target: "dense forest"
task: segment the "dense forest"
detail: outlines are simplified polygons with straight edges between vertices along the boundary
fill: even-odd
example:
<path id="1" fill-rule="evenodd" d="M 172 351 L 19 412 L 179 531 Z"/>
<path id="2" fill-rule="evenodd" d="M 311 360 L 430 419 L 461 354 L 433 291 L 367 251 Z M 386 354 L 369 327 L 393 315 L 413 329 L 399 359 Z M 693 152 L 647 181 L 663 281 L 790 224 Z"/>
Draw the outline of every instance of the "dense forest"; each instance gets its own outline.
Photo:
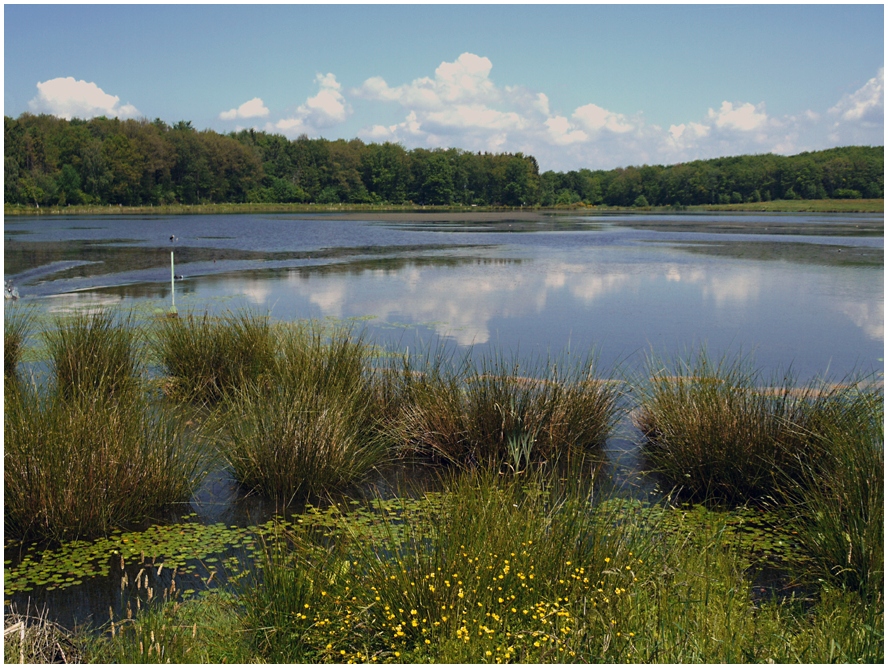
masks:
<path id="1" fill-rule="evenodd" d="M 5 117 L 4 195 L 6 204 L 36 205 L 95 204 L 148 205 L 241 202 L 272 203 L 365 203 L 504 206 L 551 206 L 580 203 L 615 206 L 672 206 L 749 202 L 781 199 L 882 198 L 884 183 L 884 147 L 844 147 L 786 157 L 772 154 L 701 160 L 674 165 L 540 173 L 536 158 L 520 153 L 474 153 L 456 149 L 406 149 L 396 143 L 366 144 L 362 140 L 288 139 L 281 135 L 249 130 L 223 135 L 211 130 L 198 131 L 186 120 L 171 126 L 160 120 L 72 119 L 26 113 L 17 118 Z"/>

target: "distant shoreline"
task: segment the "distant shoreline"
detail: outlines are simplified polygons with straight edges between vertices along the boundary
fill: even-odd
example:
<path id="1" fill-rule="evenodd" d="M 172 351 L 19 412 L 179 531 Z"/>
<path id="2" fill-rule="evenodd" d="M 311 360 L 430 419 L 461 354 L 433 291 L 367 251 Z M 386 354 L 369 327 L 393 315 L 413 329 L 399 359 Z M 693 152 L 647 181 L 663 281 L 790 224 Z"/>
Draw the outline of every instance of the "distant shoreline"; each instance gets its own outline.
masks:
<path id="1" fill-rule="evenodd" d="M 465 220 L 467 216 L 477 221 L 518 220 L 535 220 L 542 216 L 561 215 L 588 215 L 614 213 L 695 213 L 718 212 L 827 213 L 884 213 L 884 199 L 834 199 L 830 200 L 780 200 L 740 204 L 696 205 L 684 207 L 641 207 L 580 206 L 551 208 L 533 207 L 468 207 L 394 205 L 262 204 L 229 203 L 190 205 L 143 206 L 129 207 L 108 205 L 102 206 L 91 205 L 43 207 L 4 205 L 4 216 L 67 215 L 186 215 L 209 214 L 283 213 L 321 215 L 343 219 L 356 218 L 393 221 L 414 220 L 417 215 L 445 222 L 454 219 Z"/>

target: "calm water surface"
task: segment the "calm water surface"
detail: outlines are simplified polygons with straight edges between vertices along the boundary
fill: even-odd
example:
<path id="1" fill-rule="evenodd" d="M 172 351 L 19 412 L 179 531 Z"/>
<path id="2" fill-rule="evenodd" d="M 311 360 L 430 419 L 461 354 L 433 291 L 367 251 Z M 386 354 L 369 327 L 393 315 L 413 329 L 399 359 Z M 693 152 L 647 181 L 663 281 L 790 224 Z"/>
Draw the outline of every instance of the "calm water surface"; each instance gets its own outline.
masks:
<path id="1" fill-rule="evenodd" d="M 90 304 L 138 305 L 166 310 L 170 301 L 168 250 L 196 256 L 190 262 L 177 263 L 176 303 L 180 311 L 217 312 L 249 306 L 279 319 L 360 318 L 374 340 L 404 347 L 440 338 L 482 352 L 489 347 L 528 354 L 597 348 L 604 369 L 621 362 L 636 367 L 649 352 L 669 356 L 706 347 L 713 354 L 751 352 L 762 369 L 793 367 L 802 378 L 881 365 L 884 336 L 882 236 L 858 236 L 859 230 L 881 226 L 882 216 L 794 215 L 622 216 L 545 219 L 540 222 L 390 223 L 275 215 L 204 216 L 7 219 L 5 226 L 5 276 L 14 279 L 24 299 L 56 312 Z M 864 265 L 843 263 L 855 247 L 869 249 Z M 792 234 L 776 233 L 784 225 Z"/>

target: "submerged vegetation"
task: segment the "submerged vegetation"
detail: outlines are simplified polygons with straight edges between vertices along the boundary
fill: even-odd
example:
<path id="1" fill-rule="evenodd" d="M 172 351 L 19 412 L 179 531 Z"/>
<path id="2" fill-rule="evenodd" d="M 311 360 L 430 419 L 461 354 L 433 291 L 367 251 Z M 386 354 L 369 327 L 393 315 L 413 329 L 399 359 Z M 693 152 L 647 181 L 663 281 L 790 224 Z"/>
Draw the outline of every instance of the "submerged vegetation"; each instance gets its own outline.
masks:
<path id="1" fill-rule="evenodd" d="M 790 375 L 765 379 L 746 359 L 651 361 L 645 379 L 628 383 L 600 375 L 591 357 L 523 361 L 501 357 L 457 357 L 433 350 L 411 356 L 380 351 L 351 329 L 277 323 L 253 313 L 158 318 L 147 333 L 111 313 L 60 320 L 43 336 L 51 362 L 47 383 L 25 382 L 5 394 L 5 527 L 8 537 L 61 540 L 99 536 L 41 552 L 29 547 L 4 577 L 9 594 L 75 586 L 90 577 L 117 577 L 128 606 L 93 633 L 60 634 L 58 627 L 6 612 L 6 659 L 56 660 L 56 649 L 89 662 L 386 662 L 403 663 L 556 662 L 880 662 L 884 661 L 883 390 L 863 382 L 798 386 Z M 188 499 L 197 475 L 215 455 L 245 488 L 291 507 L 290 513 L 260 527 L 238 528 L 185 522 L 120 533 L 117 529 L 157 516 L 171 501 Z M 626 409 L 641 430 L 650 469 L 676 491 L 664 500 L 644 503 L 610 493 L 584 455 L 596 455 Z M 439 492 L 333 503 L 331 497 L 399 456 L 418 459 L 439 472 Z M 164 377 L 150 380 L 135 351 L 144 344 Z M 761 582 L 776 567 L 793 586 Z M 316 503 L 296 513 L 296 498 Z"/>

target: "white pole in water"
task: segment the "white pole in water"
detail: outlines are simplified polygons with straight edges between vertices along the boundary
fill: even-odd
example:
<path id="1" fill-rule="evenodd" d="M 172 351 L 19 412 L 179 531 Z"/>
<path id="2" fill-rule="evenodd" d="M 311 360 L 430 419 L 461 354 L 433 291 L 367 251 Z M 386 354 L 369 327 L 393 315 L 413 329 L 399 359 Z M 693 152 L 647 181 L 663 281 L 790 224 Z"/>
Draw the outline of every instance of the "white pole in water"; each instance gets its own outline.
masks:
<path id="1" fill-rule="evenodd" d="M 172 304 L 170 312 L 173 315 L 177 315 L 177 310 L 175 304 L 175 283 L 174 260 L 174 253 L 175 252 L 171 251 L 171 280 L 172 300 Z"/>

